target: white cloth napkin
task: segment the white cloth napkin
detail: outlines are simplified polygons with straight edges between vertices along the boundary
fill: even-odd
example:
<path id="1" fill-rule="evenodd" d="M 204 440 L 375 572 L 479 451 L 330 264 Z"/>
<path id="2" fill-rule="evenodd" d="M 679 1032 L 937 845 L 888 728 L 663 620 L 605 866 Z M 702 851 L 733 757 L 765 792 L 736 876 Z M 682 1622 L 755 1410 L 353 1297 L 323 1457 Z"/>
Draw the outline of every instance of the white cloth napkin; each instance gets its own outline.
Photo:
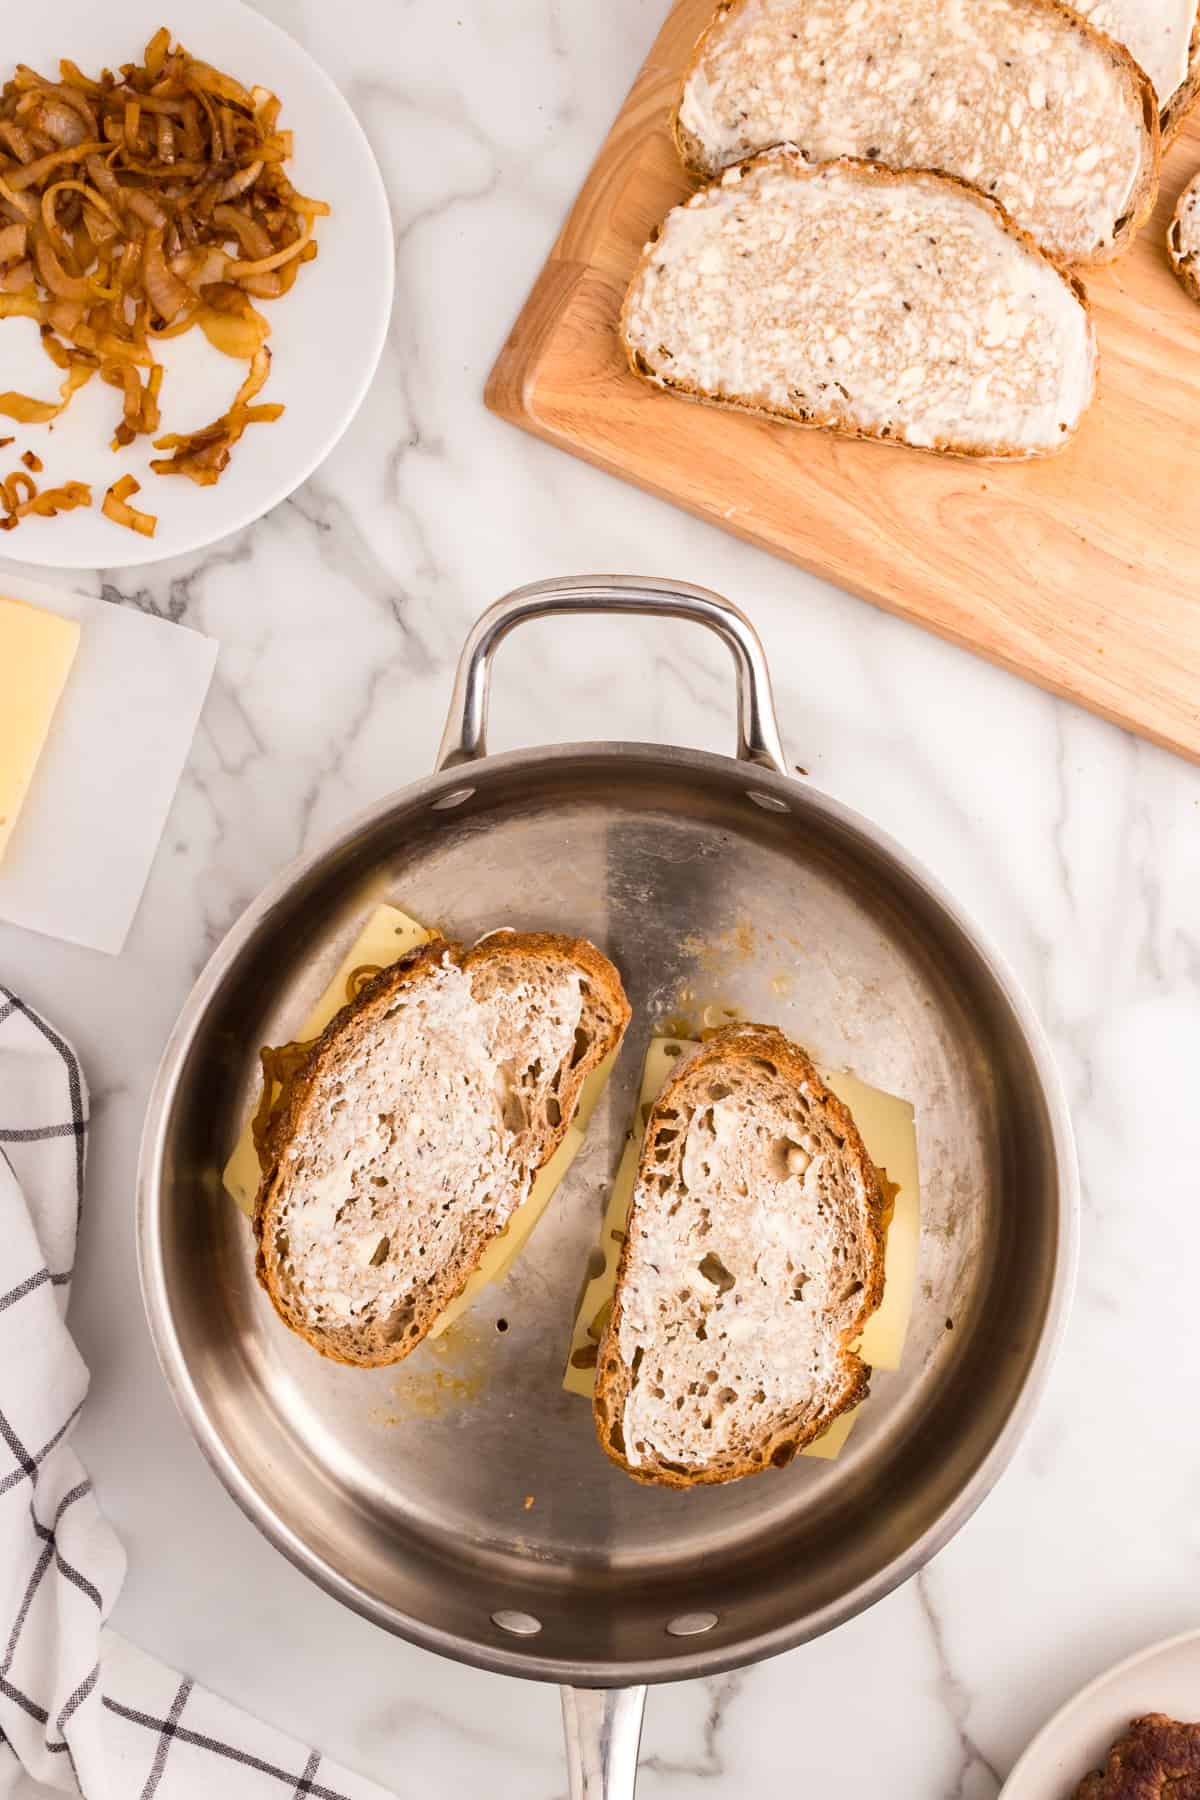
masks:
<path id="1" fill-rule="evenodd" d="M 124 1553 L 96 1503 L 88 1476 L 68 1440 L 87 1393 L 88 1372 L 64 1323 L 84 1188 L 88 1111 L 86 1082 L 71 1046 L 37 1013 L 0 984 L 0 1800 L 26 1800 L 64 1792 L 95 1800 L 199 1800 L 219 1792 L 222 1800 L 388 1800 L 381 1789 L 341 1769 L 140 1652 L 104 1627 L 126 1570 Z"/>

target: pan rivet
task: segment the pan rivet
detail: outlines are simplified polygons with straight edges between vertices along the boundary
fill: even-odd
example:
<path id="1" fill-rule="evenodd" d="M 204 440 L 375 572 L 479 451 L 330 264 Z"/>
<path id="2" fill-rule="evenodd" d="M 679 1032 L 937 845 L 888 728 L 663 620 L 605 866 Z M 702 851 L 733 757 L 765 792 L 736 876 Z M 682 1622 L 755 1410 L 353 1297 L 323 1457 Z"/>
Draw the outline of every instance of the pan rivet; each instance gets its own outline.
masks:
<path id="1" fill-rule="evenodd" d="M 502 1610 L 491 1614 L 492 1622 L 500 1629 L 517 1636 L 532 1636 L 540 1632 L 542 1628 L 541 1621 L 529 1614 L 517 1611 Z"/>
<path id="2" fill-rule="evenodd" d="M 763 810 L 780 813 L 788 813 L 791 809 L 788 803 L 779 797 L 756 790 L 746 790 L 746 796 L 750 801 Z"/>
<path id="3" fill-rule="evenodd" d="M 464 787 L 447 793 L 431 803 L 431 810 L 450 810 L 463 804 L 475 794 L 476 790 L 472 787 Z"/>
<path id="4" fill-rule="evenodd" d="M 668 1634 L 678 1637 L 683 1637 L 702 1634 L 712 1629 L 718 1622 L 718 1614 L 710 1612 L 700 1612 L 681 1615 L 667 1622 L 665 1629 Z"/>

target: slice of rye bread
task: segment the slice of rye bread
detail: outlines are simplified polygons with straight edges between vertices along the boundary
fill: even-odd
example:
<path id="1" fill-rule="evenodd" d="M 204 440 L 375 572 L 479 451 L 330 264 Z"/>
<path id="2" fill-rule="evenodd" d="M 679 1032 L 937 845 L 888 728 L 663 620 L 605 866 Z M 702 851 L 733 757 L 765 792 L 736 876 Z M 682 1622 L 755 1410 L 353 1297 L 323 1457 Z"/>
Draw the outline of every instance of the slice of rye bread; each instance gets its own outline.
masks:
<path id="1" fill-rule="evenodd" d="M 1173 143 L 1184 123 L 1195 107 L 1200 95 L 1200 12 L 1191 35 L 1187 73 L 1185 79 L 1166 103 L 1160 115 L 1163 146 L 1164 150 Z"/>
<path id="2" fill-rule="evenodd" d="M 947 454 L 1009 459 L 1051 455 L 1065 446 L 1095 393 L 1096 349 L 1084 291 L 1007 218 L 997 204 L 960 181 L 928 171 L 897 171 L 852 159 L 810 167 L 794 149 L 777 148 L 743 163 L 672 211 L 644 252 L 622 307 L 620 331 L 633 371 L 655 385 L 686 397 L 780 420 Z"/>
<path id="3" fill-rule="evenodd" d="M 674 115 L 675 140 L 686 167 L 704 178 L 774 144 L 792 143 L 813 163 L 856 156 L 897 168 L 932 168 L 960 177 L 993 196 L 1056 259 L 1066 264 L 1104 262 L 1124 250 L 1154 205 L 1160 154 L 1159 114 L 1152 85 L 1132 55 L 1057 0 L 861 0 L 849 9 L 839 0 L 726 0 L 697 46 Z"/>
<path id="4" fill-rule="evenodd" d="M 569 1126 L 586 1076 L 619 1044 L 631 1016 L 618 971 L 592 944 L 564 935 L 496 932 L 471 949 L 437 938 L 377 975 L 327 1026 L 293 1080 L 267 1143 L 268 1161 L 254 1208 L 258 1275 L 282 1319 L 321 1353 L 336 1360 L 368 1367 L 396 1362 L 411 1352 L 471 1276 L 487 1244 L 502 1231 Z"/>
<path id="5" fill-rule="evenodd" d="M 598 1352 L 594 1415 L 599 1440 L 609 1456 L 637 1480 L 680 1488 L 727 1481 L 787 1463 L 838 1416 L 867 1395 L 869 1371 L 853 1348 L 884 1291 L 883 1200 L 876 1172 L 846 1106 L 826 1088 L 805 1053 L 772 1026 L 734 1025 L 717 1033 L 681 1064 L 650 1112 L 619 1265 L 612 1313 Z"/>
<path id="6" fill-rule="evenodd" d="M 1151 80 L 1158 102 L 1164 150 L 1173 140 L 1200 92 L 1200 20 L 1196 0 L 1076 0 L 1076 10 L 1099 30 L 1126 46 Z"/>
<path id="7" fill-rule="evenodd" d="M 1175 273 L 1188 294 L 1200 303 L 1200 172 L 1198 172 L 1180 194 L 1167 234 L 1168 254 Z"/>

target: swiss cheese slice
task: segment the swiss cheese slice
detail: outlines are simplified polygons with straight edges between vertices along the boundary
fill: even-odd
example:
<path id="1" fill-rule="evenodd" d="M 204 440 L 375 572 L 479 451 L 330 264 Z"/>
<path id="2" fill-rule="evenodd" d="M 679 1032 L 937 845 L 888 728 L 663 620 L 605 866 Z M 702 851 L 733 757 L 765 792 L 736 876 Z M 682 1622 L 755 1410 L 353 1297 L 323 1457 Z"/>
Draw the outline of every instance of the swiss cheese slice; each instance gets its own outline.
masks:
<path id="1" fill-rule="evenodd" d="M 863 1360 L 875 1369 L 894 1371 L 900 1367 L 914 1299 L 920 1230 L 917 1144 L 914 1109 L 909 1103 L 868 1085 L 851 1074 L 822 1072 L 823 1081 L 848 1107 L 873 1163 L 894 1191 L 894 1209 L 887 1233 L 884 1299 L 866 1324 L 859 1347 Z"/>
<path id="2" fill-rule="evenodd" d="M 80 633 L 79 622 L 19 600 L 0 598 L 0 861 L 3 857 L 51 729 L 53 718 L 76 655 Z"/>
<path id="3" fill-rule="evenodd" d="M 444 1310 L 426 1335 L 436 1339 L 469 1309 L 486 1285 L 502 1283 L 582 1147 L 588 1124 L 607 1083 L 617 1052 L 612 1053 L 585 1079 L 575 1115 L 555 1153 L 537 1174 L 524 1201 L 513 1213 L 504 1231 L 491 1242 L 462 1292 Z M 376 908 L 299 1030 L 299 1042 L 318 1037 L 349 998 L 348 981 L 354 971 L 365 966 L 388 967 L 436 934 L 396 908 L 385 904 Z M 251 1217 L 262 1173 L 248 1118 L 223 1173 L 224 1186 L 241 1210 Z"/>
<path id="4" fill-rule="evenodd" d="M 914 1111 L 911 1104 L 870 1086 L 851 1074 L 822 1072 L 822 1078 L 851 1111 L 872 1161 L 884 1172 L 895 1201 L 885 1251 L 885 1298 L 866 1326 L 859 1348 L 864 1360 L 878 1370 L 898 1369 L 912 1311 L 920 1231 L 918 1162 Z M 655 1038 L 648 1047 L 635 1119 L 628 1135 L 603 1222 L 599 1251 L 604 1264 L 588 1283 L 578 1310 L 563 1380 L 564 1389 L 590 1399 L 594 1391 L 597 1347 L 615 1289 L 619 1259 L 649 1112 L 679 1059 L 697 1047 L 694 1040 Z M 850 1433 L 859 1408 L 842 1415 L 802 1453 L 830 1460 L 838 1455 Z"/>
<path id="5" fill-rule="evenodd" d="M 584 1144 L 587 1125 L 608 1079 L 615 1057 L 615 1052 L 599 1064 L 585 1080 L 574 1119 L 566 1131 L 556 1151 L 536 1174 L 526 1198 L 512 1214 L 504 1231 L 490 1243 L 461 1293 L 441 1313 L 427 1335 L 432 1339 L 441 1336 L 475 1301 L 485 1286 L 502 1284 Z"/>

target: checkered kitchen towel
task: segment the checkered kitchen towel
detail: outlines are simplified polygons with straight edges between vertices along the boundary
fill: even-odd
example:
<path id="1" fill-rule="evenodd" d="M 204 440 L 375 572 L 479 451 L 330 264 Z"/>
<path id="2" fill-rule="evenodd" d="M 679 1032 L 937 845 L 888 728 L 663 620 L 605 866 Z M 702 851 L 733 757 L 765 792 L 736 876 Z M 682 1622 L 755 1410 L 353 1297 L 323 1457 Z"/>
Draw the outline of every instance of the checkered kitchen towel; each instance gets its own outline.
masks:
<path id="1" fill-rule="evenodd" d="M 0 985 L 0 1800 L 28 1800 L 64 1792 L 98 1800 L 193 1800 L 219 1792 L 222 1800 L 387 1800 L 381 1789 L 347 1773 L 156 1662 L 102 1627 L 118 1595 L 125 1567 L 124 1553 L 96 1503 L 86 1472 L 70 1445 L 70 1432 L 87 1395 L 88 1372 L 64 1324 L 83 1195 L 88 1113 L 87 1088 L 73 1049 L 46 1021 Z"/>

